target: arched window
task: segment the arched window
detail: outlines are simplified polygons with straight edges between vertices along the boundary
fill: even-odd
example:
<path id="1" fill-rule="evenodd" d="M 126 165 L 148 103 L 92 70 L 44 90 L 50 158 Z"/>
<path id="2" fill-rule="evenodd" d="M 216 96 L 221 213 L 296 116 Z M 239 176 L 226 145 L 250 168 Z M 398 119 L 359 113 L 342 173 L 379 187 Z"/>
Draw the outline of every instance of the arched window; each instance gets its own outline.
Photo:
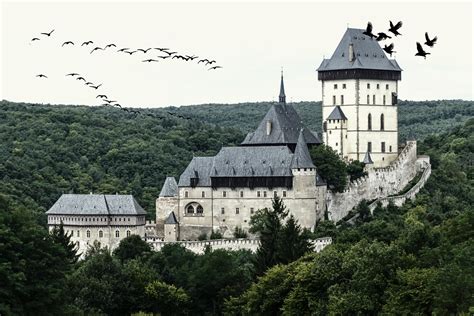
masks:
<path id="1" fill-rule="evenodd" d="M 384 130 L 384 114 L 381 114 L 380 119 L 380 129 L 383 130 Z"/>
<path id="2" fill-rule="evenodd" d="M 115 237 L 119 238 L 120 236 L 120 232 L 121 231 L 117 230 L 115 232 Z"/>
<path id="3" fill-rule="evenodd" d="M 203 208 L 199 203 L 195 202 L 192 202 L 187 205 L 186 204 L 185 210 L 186 214 L 191 215 L 198 215 L 202 216 L 203 212 Z"/>
<path id="4" fill-rule="evenodd" d="M 372 117 L 370 113 L 368 115 L 368 130 L 372 130 Z"/>
<path id="5" fill-rule="evenodd" d="M 194 213 L 194 209 L 193 204 L 192 206 L 191 204 L 187 206 L 186 211 L 188 214 L 192 214 Z"/>
<path id="6" fill-rule="evenodd" d="M 197 208 L 197 212 L 198 214 L 202 214 L 203 212 L 203 207 L 200 205 L 198 205 Z"/>
<path id="7" fill-rule="evenodd" d="M 89 238 L 90 238 L 90 230 L 87 230 L 86 233 L 86 237 Z"/>
<path id="8" fill-rule="evenodd" d="M 103 238 L 103 231 L 101 230 L 99 230 L 99 234 L 98 232 L 99 238 Z"/>
<path id="9" fill-rule="evenodd" d="M 129 230 L 126 231 L 126 236 L 129 237 L 130 237 L 131 233 L 131 231 Z"/>

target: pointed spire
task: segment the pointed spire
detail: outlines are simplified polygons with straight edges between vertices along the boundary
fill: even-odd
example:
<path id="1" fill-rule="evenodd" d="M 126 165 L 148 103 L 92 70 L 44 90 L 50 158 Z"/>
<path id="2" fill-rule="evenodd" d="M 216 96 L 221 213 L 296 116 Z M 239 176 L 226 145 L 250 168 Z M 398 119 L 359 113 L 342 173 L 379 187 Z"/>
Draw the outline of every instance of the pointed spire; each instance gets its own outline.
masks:
<path id="1" fill-rule="evenodd" d="M 363 163 L 367 165 L 369 164 L 373 164 L 373 162 L 369 151 L 367 151 L 364 158 Z"/>
<path id="2" fill-rule="evenodd" d="M 284 89 L 284 88 L 283 71 L 282 69 L 281 74 L 281 82 L 280 87 L 279 102 L 282 103 L 286 103 L 286 97 Z"/>
<path id="3" fill-rule="evenodd" d="M 161 193 L 160 191 L 159 197 L 173 197 L 178 195 L 178 185 L 174 177 L 167 177 L 162 188 Z"/>
<path id="4" fill-rule="evenodd" d="M 173 224 L 178 224 L 178 223 L 175 213 L 172 211 L 167 218 L 164 223 L 165 224 L 170 224 L 175 225 Z"/>
<path id="5" fill-rule="evenodd" d="M 316 168 L 313 163 L 303 134 L 303 129 L 301 129 L 300 132 L 294 153 L 293 160 L 291 166 L 292 169 L 299 168 Z"/>

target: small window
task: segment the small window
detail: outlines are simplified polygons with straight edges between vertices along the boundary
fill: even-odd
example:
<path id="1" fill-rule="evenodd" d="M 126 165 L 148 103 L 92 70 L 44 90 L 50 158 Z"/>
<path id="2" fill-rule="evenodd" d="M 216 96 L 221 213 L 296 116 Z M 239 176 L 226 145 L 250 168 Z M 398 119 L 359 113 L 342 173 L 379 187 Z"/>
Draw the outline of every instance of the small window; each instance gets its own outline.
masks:
<path id="1" fill-rule="evenodd" d="M 202 191 L 201 194 L 202 198 L 205 198 L 205 191 Z"/>
<path id="2" fill-rule="evenodd" d="M 250 208 L 250 214 L 254 214 L 254 208 Z"/>
<path id="3" fill-rule="evenodd" d="M 240 191 L 240 197 L 243 198 L 244 196 L 244 192 L 242 191 Z"/>
<path id="4" fill-rule="evenodd" d="M 99 238 L 103 238 L 103 231 L 101 230 L 99 230 L 98 234 Z"/>
<path id="5" fill-rule="evenodd" d="M 389 152 L 392 152 L 392 146 L 390 144 L 389 148 Z"/>
<path id="6" fill-rule="evenodd" d="M 71 230 L 71 237 L 74 237 L 74 232 L 75 231 Z"/>
<path id="7" fill-rule="evenodd" d="M 367 95 L 367 104 L 370 104 L 370 95 Z"/>
<path id="8" fill-rule="evenodd" d="M 189 192 L 187 191 L 185 191 L 185 198 L 188 198 L 189 196 Z"/>
<path id="9" fill-rule="evenodd" d="M 260 197 L 261 196 L 261 192 L 259 191 L 257 191 L 257 197 Z"/>
<path id="10" fill-rule="evenodd" d="M 117 230 L 115 232 L 115 237 L 118 238 L 120 237 L 120 232 L 121 231 Z"/>
<path id="11" fill-rule="evenodd" d="M 370 83 L 367 83 L 367 89 L 370 89 Z"/>
<path id="12" fill-rule="evenodd" d="M 129 237 L 130 237 L 131 233 L 131 231 L 129 230 L 126 231 L 126 236 Z"/>
<path id="13" fill-rule="evenodd" d="M 381 142 L 381 152 L 384 153 L 385 153 L 385 142 Z"/>
<path id="14" fill-rule="evenodd" d="M 386 105 L 386 97 L 387 96 L 383 95 L 383 105 Z"/>
<path id="15" fill-rule="evenodd" d="M 337 96 L 333 95 L 333 105 L 336 105 L 336 97 Z"/>
<path id="16" fill-rule="evenodd" d="M 283 197 L 286 197 L 287 195 L 287 191 L 283 191 L 282 194 Z"/>
<path id="17" fill-rule="evenodd" d="M 78 229 L 76 235 L 78 237 L 80 237 L 80 232 Z"/>
<path id="18" fill-rule="evenodd" d="M 332 131 L 330 129 L 329 134 L 332 134 Z"/>
<path id="19" fill-rule="evenodd" d="M 277 191 L 273 191 L 274 198 L 278 197 L 278 195 Z"/>
<path id="20" fill-rule="evenodd" d="M 372 130 L 372 117 L 370 113 L 368 115 L 368 130 Z"/>
<path id="21" fill-rule="evenodd" d="M 90 238 L 90 230 L 87 230 L 86 233 L 86 237 L 89 238 Z"/>
<path id="22" fill-rule="evenodd" d="M 203 207 L 200 205 L 198 205 L 196 211 L 197 209 L 197 213 L 199 214 L 202 214 L 203 212 Z"/>
<path id="23" fill-rule="evenodd" d="M 377 96 L 373 95 L 373 103 L 375 106 L 376 102 L 376 97 Z"/>
<path id="24" fill-rule="evenodd" d="M 380 85 L 378 83 L 376 86 L 377 89 L 380 89 Z"/>
<path id="25" fill-rule="evenodd" d="M 344 95 L 341 95 L 340 97 L 341 101 L 341 105 L 344 105 Z"/>
<path id="26" fill-rule="evenodd" d="M 222 197 L 226 197 L 227 196 L 227 192 L 225 191 L 222 192 Z"/>
<path id="27" fill-rule="evenodd" d="M 386 84 L 386 90 L 390 89 L 389 88 L 389 84 Z"/>
<path id="28" fill-rule="evenodd" d="M 222 207 L 221 210 L 221 214 L 225 214 L 225 208 Z"/>
<path id="29" fill-rule="evenodd" d="M 381 114 L 380 119 L 380 129 L 383 130 L 384 130 L 384 114 Z"/>
<path id="30" fill-rule="evenodd" d="M 235 211 L 236 214 L 239 214 L 239 210 L 240 212 L 239 208 L 236 208 Z"/>
<path id="31" fill-rule="evenodd" d="M 192 205 L 188 205 L 186 209 L 187 214 L 193 214 L 194 212 L 194 207 Z"/>
<path id="32" fill-rule="evenodd" d="M 267 197 L 267 191 L 263 191 L 263 197 Z"/>
<path id="33" fill-rule="evenodd" d="M 345 89 L 346 89 L 346 84 L 342 84 L 342 88 Z"/>
<path id="34" fill-rule="evenodd" d="M 370 142 L 368 142 L 367 146 L 367 150 L 370 154 L 372 151 L 372 143 Z"/>
<path id="35" fill-rule="evenodd" d="M 334 84 L 334 89 L 337 89 L 338 87 L 338 85 L 336 84 Z"/>

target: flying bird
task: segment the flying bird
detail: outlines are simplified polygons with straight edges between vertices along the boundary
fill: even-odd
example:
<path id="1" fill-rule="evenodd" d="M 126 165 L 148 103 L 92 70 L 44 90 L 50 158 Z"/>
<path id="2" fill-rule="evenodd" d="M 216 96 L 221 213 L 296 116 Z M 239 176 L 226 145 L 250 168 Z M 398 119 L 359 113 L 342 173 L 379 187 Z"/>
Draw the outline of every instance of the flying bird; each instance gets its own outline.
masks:
<path id="1" fill-rule="evenodd" d="M 207 70 L 219 69 L 220 68 L 224 68 L 221 66 L 215 66 L 210 68 Z"/>
<path id="2" fill-rule="evenodd" d="M 193 56 L 185 55 L 189 60 L 193 60 L 199 57 L 200 56 L 191 55 Z"/>
<path id="3" fill-rule="evenodd" d="M 101 84 L 95 86 L 94 85 L 90 85 L 90 87 L 96 89 L 96 90 L 101 86 L 103 85 Z"/>
<path id="4" fill-rule="evenodd" d="M 96 98 L 102 98 L 107 99 L 107 96 L 102 94 L 98 95 L 97 94 Z"/>
<path id="5" fill-rule="evenodd" d="M 81 77 L 77 77 L 79 78 L 76 78 L 76 80 L 84 80 L 82 81 L 86 82 L 85 78 Z"/>
<path id="6" fill-rule="evenodd" d="M 392 21 L 389 21 L 390 25 L 390 27 L 389 31 L 393 33 L 396 36 L 401 35 L 403 35 L 398 32 L 398 31 L 402 26 L 402 21 L 400 21 L 395 25 L 393 25 Z"/>
<path id="7" fill-rule="evenodd" d="M 383 32 L 379 32 L 378 35 L 379 36 L 375 39 L 378 41 L 384 40 L 388 38 L 391 39 L 392 37 L 387 35 L 387 34 Z"/>
<path id="8" fill-rule="evenodd" d="M 197 62 L 198 64 L 202 62 L 206 62 L 206 63 L 210 61 L 207 59 L 202 59 Z"/>
<path id="9" fill-rule="evenodd" d="M 138 51 L 122 51 L 125 53 L 129 53 L 127 54 L 131 55 L 137 52 Z"/>
<path id="10" fill-rule="evenodd" d="M 164 50 L 166 51 L 161 51 L 169 55 L 172 55 L 178 53 L 176 52 L 171 52 Z"/>
<path id="11" fill-rule="evenodd" d="M 70 74 L 66 74 L 66 76 L 73 76 L 71 77 L 76 76 L 80 74 L 77 73 L 68 73 Z"/>
<path id="12" fill-rule="evenodd" d="M 206 62 L 206 67 L 208 65 L 212 65 L 213 63 L 217 63 L 215 62 L 217 61 L 214 60 Z"/>
<path id="13" fill-rule="evenodd" d="M 31 40 L 32 42 L 35 41 L 39 40 L 41 39 L 36 37 Z"/>
<path id="14" fill-rule="evenodd" d="M 87 45 L 86 46 L 90 44 L 93 44 L 93 41 L 86 41 L 82 43 L 81 46 Z"/>
<path id="15" fill-rule="evenodd" d="M 143 62 L 158 62 L 158 60 L 152 59 L 148 59 L 146 60 L 141 61 Z"/>
<path id="16" fill-rule="evenodd" d="M 106 44 L 105 49 L 109 47 L 116 47 L 116 45 L 112 43 L 107 45 Z"/>
<path id="17" fill-rule="evenodd" d="M 396 52 L 394 50 L 393 52 L 394 44 L 392 43 L 389 45 L 385 45 L 383 49 L 384 51 L 390 55 L 390 57 L 392 57 L 392 53 Z"/>
<path id="18" fill-rule="evenodd" d="M 93 85 L 93 83 L 91 82 L 86 82 L 85 85 Z"/>
<path id="19" fill-rule="evenodd" d="M 162 52 L 165 51 L 169 50 L 169 48 L 154 48 L 154 49 L 162 51 Z"/>
<path id="20" fill-rule="evenodd" d="M 37 75 L 36 76 L 36 77 L 43 78 L 49 78 L 45 75 L 43 74 L 39 74 Z"/>
<path id="21" fill-rule="evenodd" d="M 417 54 L 416 52 L 415 56 L 421 56 L 425 58 L 426 60 L 426 55 L 429 55 L 430 53 L 424 51 L 422 45 L 418 42 L 416 43 L 417 47 Z"/>
<path id="22" fill-rule="evenodd" d="M 67 41 L 63 43 L 62 46 L 63 47 L 65 45 L 69 45 L 70 44 L 74 45 L 75 44 L 71 41 Z"/>
<path id="23" fill-rule="evenodd" d="M 99 47 L 95 47 L 90 53 L 91 55 L 94 51 L 99 50 L 104 50 L 104 48 Z"/>
<path id="24" fill-rule="evenodd" d="M 378 36 L 376 36 L 372 33 L 373 27 L 371 22 L 368 22 L 366 29 L 363 33 L 365 35 L 369 36 L 371 38 L 375 38 Z"/>
<path id="25" fill-rule="evenodd" d="M 50 35 L 51 37 L 51 35 L 54 31 L 54 29 L 48 33 L 44 32 L 43 32 L 40 34 L 45 35 L 49 37 Z"/>
<path id="26" fill-rule="evenodd" d="M 118 101 L 105 99 L 103 100 L 109 104 L 117 102 Z"/>
<path id="27" fill-rule="evenodd" d="M 424 44 L 430 47 L 433 47 L 435 43 L 436 45 L 437 40 L 437 36 L 436 36 L 432 39 L 430 40 L 429 36 L 427 32 L 425 32 L 425 36 L 426 42 Z"/>
<path id="28" fill-rule="evenodd" d="M 143 53 L 147 53 L 151 48 L 144 49 L 140 48 L 136 50 L 138 51 L 142 51 Z"/>
<path id="29" fill-rule="evenodd" d="M 122 48 L 116 51 L 119 52 L 126 52 L 124 51 L 129 50 L 129 48 Z"/>
<path id="30" fill-rule="evenodd" d="M 171 55 L 167 55 L 169 56 L 156 56 L 159 58 L 166 59 L 171 57 Z"/>

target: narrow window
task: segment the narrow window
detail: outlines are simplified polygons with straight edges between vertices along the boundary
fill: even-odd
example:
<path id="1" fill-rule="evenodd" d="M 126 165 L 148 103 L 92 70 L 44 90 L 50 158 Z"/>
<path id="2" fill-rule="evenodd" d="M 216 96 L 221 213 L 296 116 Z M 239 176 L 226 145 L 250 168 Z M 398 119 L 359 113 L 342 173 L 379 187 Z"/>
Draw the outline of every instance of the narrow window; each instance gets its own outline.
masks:
<path id="1" fill-rule="evenodd" d="M 79 237 L 80 237 L 80 231 L 78 229 L 77 232 L 76 236 Z"/>
<path id="2" fill-rule="evenodd" d="M 131 231 L 129 230 L 126 231 L 126 236 L 129 237 L 130 237 L 131 233 Z"/>
<path id="3" fill-rule="evenodd" d="M 200 205 L 198 205 L 197 208 L 197 212 L 198 214 L 202 214 L 203 212 L 203 207 Z"/>
<path id="4" fill-rule="evenodd" d="M 87 230 L 86 233 L 86 237 L 89 238 L 90 238 L 90 230 Z"/>
<path id="5" fill-rule="evenodd" d="M 385 153 L 385 142 L 381 142 L 381 152 L 384 153 Z"/>
<path id="6" fill-rule="evenodd" d="M 389 88 L 389 84 L 386 84 L 386 90 L 390 89 Z"/>
<path id="7" fill-rule="evenodd" d="M 344 105 L 344 95 L 341 95 L 340 97 L 341 101 L 341 105 Z"/>
<path id="8" fill-rule="evenodd" d="M 260 197 L 261 195 L 260 191 L 257 191 L 257 197 Z"/>
<path id="9" fill-rule="evenodd" d="M 392 152 L 392 146 L 390 144 L 389 148 L 389 152 Z"/>
<path id="10" fill-rule="evenodd" d="M 187 209 L 186 207 L 186 212 L 189 214 L 193 214 L 194 212 L 194 207 L 192 205 L 188 205 Z"/>
<path id="11" fill-rule="evenodd" d="M 336 84 L 334 84 L 334 89 L 337 89 L 338 85 Z"/>
<path id="12" fill-rule="evenodd" d="M 226 191 L 223 191 L 222 193 L 222 197 L 226 197 Z"/>
<path id="13" fill-rule="evenodd" d="M 367 104 L 370 104 L 370 95 L 367 95 Z"/>
<path id="14" fill-rule="evenodd" d="M 346 89 L 346 84 L 343 84 L 342 87 L 344 89 Z"/>
<path id="15" fill-rule="evenodd" d="M 74 232 L 75 231 L 71 230 L 71 237 L 74 237 Z"/>
<path id="16" fill-rule="evenodd" d="M 282 194 L 283 197 L 286 197 L 287 196 L 287 192 L 285 191 L 283 191 Z"/>
<path id="17" fill-rule="evenodd" d="M 117 230 L 115 232 L 115 237 L 118 238 L 120 237 L 120 232 L 121 231 Z"/>
<path id="18" fill-rule="evenodd" d="M 273 191 L 274 198 L 278 197 L 277 191 Z"/>
<path id="19" fill-rule="evenodd" d="M 243 198 L 244 196 L 244 192 L 242 191 L 240 191 L 240 197 Z"/>
<path id="20" fill-rule="evenodd" d="M 267 197 L 267 191 L 263 191 L 263 196 L 266 197 Z"/>
<path id="21" fill-rule="evenodd" d="M 103 238 L 103 231 L 101 230 L 99 230 L 99 235 L 98 233 L 99 237 L 99 238 Z"/>
<path id="22" fill-rule="evenodd" d="M 221 214 L 225 214 L 225 208 L 222 207 L 221 210 Z"/>
<path id="23" fill-rule="evenodd" d="M 378 83 L 376 86 L 377 89 L 380 89 L 380 85 Z"/>
<path id="24" fill-rule="evenodd" d="M 372 143 L 370 142 L 368 142 L 367 146 L 367 150 L 370 154 L 372 151 Z"/>
<path id="25" fill-rule="evenodd" d="M 373 95 L 373 103 L 375 106 L 376 102 L 376 97 L 377 96 Z"/>
<path id="26" fill-rule="evenodd" d="M 336 105 L 336 97 L 337 96 L 333 95 L 333 105 Z"/>
<path id="27" fill-rule="evenodd" d="M 189 196 L 189 192 L 187 191 L 185 191 L 185 198 L 188 198 Z"/>
<path id="28" fill-rule="evenodd" d="M 239 208 L 236 208 L 235 211 L 236 214 L 239 214 Z"/>
<path id="29" fill-rule="evenodd" d="M 370 83 L 367 83 L 367 89 L 370 89 Z"/>
<path id="30" fill-rule="evenodd" d="M 370 113 L 368 115 L 368 130 L 372 130 L 372 117 Z"/>
<path id="31" fill-rule="evenodd" d="M 387 96 L 383 95 L 383 105 L 386 105 L 386 97 Z"/>
<path id="32" fill-rule="evenodd" d="M 205 191 L 202 191 L 201 194 L 202 198 L 205 198 Z"/>
<path id="33" fill-rule="evenodd" d="M 380 119 L 380 129 L 383 130 L 384 130 L 384 114 L 381 114 Z"/>
<path id="34" fill-rule="evenodd" d="M 336 141 L 335 146 L 338 146 L 338 143 Z"/>
<path id="35" fill-rule="evenodd" d="M 250 208 L 250 213 L 253 214 L 254 214 L 254 208 Z"/>

